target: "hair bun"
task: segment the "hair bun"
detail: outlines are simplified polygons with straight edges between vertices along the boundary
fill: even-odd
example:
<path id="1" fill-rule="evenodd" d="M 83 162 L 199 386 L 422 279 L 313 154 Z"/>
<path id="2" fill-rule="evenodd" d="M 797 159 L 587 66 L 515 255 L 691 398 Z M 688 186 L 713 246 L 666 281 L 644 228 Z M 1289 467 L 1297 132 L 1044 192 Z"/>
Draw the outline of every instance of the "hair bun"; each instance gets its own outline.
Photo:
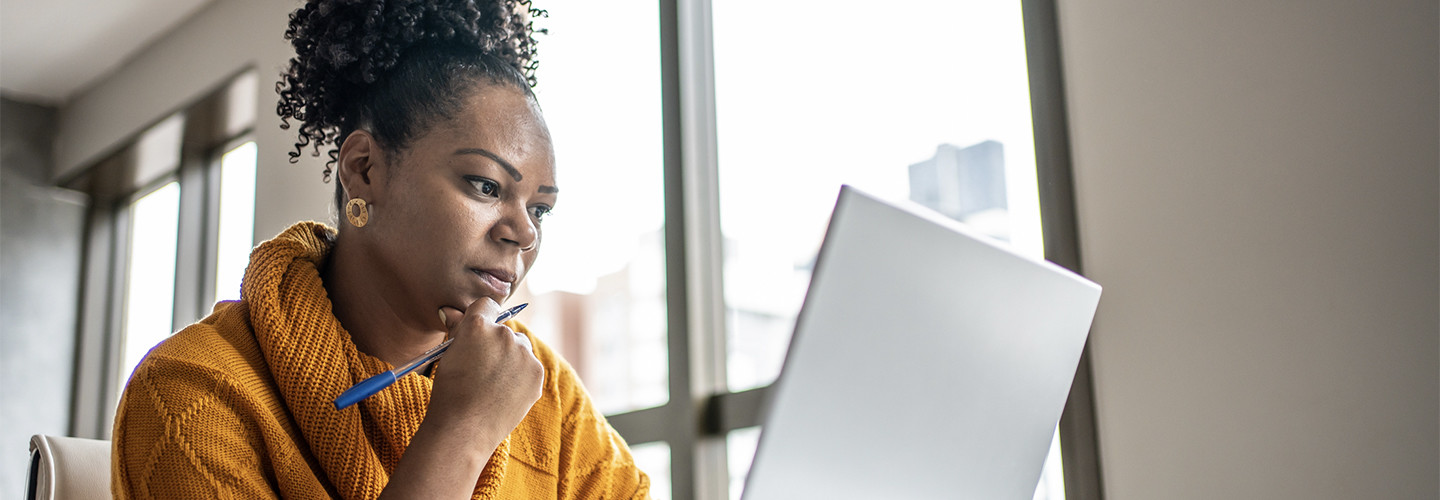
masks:
<path id="1" fill-rule="evenodd" d="M 346 106 L 362 98 L 368 87 L 397 65 L 406 51 L 417 46 L 436 46 L 447 50 L 476 51 L 498 59 L 522 73 L 531 87 L 535 82 L 535 42 L 531 19 L 546 13 L 532 7 L 530 0 L 312 0 L 292 13 L 285 36 L 297 51 L 275 87 L 280 96 L 277 111 L 286 130 L 291 118 L 301 122 L 296 150 L 288 153 L 293 164 L 307 146 L 313 146 L 316 157 L 323 145 L 338 144 L 340 128 L 344 125 Z"/>

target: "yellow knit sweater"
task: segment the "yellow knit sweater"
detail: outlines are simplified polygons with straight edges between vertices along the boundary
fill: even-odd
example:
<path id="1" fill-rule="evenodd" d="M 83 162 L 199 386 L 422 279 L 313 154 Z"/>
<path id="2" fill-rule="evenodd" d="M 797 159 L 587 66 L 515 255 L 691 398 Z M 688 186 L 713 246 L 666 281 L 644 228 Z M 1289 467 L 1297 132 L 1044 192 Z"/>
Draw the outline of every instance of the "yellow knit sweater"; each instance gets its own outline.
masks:
<path id="1" fill-rule="evenodd" d="M 374 498 L 380 494 L 425 415 L 433 380 L 413 373 L 373 397 L 342 411 L 333 408 L 333 399 L 356 382 L 393 367 L 359 351 L 333 314 L 318 269 L 328 254 L 335 231 L 318 223 L 300 223 L 254 249 L 242 286 L 242 300 L 218 304 L 210 316 L 172 336 L 150 352 L 134 372 L 117 409 L 113 438 L 112 489 L 117 498 Z M 609 499 L 648 498 L 649 478 L 636 468 L 625 442 L 595 409 L 570 366 L 518 322 L 506 323 L 529 336 L 546 371 L 542 397 L 493 455 L 477 482 L 474 498 L 514 498 Z"/>

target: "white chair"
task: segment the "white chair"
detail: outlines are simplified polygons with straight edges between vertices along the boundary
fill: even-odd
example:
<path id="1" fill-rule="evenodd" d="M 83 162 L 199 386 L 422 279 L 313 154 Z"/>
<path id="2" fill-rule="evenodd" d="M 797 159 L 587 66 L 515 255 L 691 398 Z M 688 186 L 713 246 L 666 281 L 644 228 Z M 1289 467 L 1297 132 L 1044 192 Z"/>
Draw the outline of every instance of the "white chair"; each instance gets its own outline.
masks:
<path id="1" fill-rule="evenodd" d="M 102 499 L 111 497 L 110 482 L 111 442 L 105 440 L 39 435 L 33 435 L 30 442 L 31 461 L 27 486 L 26 498 L 43 500 L 60 499 Z"/>

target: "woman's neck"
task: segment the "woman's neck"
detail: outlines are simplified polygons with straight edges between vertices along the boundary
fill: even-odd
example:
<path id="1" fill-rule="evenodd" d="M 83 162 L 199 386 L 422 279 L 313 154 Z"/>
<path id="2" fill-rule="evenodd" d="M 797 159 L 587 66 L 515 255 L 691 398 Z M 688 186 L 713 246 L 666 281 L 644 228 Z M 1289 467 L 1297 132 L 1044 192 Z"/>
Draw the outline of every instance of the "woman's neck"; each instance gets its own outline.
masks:
<path id="1" fill-rule="evenodd" d="M 346 244 L 345 238 L 337 238 L 322 273 L 324 285 L 331 300 L 333 313 L 351 337 L 359 351 L 396 366 L 407 362 L 444 340 L 445 332 L 426 329 L 407 316 L 400 306 L 404 301 L 391 300 L 389 294 L 399 288 L 385 282 L 386 274 L 378 272 L 362 248 L 354 244 Z"/>

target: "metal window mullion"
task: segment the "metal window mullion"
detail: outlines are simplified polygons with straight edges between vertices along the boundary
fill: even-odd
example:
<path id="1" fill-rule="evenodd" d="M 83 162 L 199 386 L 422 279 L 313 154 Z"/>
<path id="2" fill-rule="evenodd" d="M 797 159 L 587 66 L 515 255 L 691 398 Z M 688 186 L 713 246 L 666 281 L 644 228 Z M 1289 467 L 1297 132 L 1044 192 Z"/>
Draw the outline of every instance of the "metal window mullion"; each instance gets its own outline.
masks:
<path id="1" fill-rule="evenodd" d="M 714 69 L 712 9 L 710 0 L 686 0 L 678 5 L 677 17 L 679 44 L 680 109 L 682 126 L 684 215 L 687 256 L 685 271 L 689 280 L 688 324 L 691 404 L 696 411 L 692 424 L 697 433 L 693 453 L 695 477 L 693 498 L 707 500 L 728 499 L 728 464 L 724 435 L 703 434 L 703 413 L 717 395 L 727 392 L 725 307 L 723 292 L 723 238 L 720 223 L 718 158 Z"/>
<path id="2" fill-rule="evenodd" d="M 723 296 L 723 236 L 720 224 L 718 161 L 715 110 L 713 47 L 709 0 L 693 0 L 683 3 L 680 10 L 681 28 L 682 101 L 684 156 L 684 196 L 688 258 L 686 271 L 690 279 L 690 327 L 692 331 L 693 380 L 691 386 L 698 396 L 708 396 L 726 392 L 725 335 L 725 306 Z"/>
<path id="3" fill-rule="evenodd" d="M 81 307 L 77 343 L 70 429 L 70 436 L 100 439 L 108 436 L 102 416 L 107 402 L 107 387 L 114 386 L 114 374 L 110 373 L 111 337 L 119 337 L 113 319 L 114 308 L 111 303 L 116 296 L 113 292 L 118 266 L 122 265 L 117 248 L 121 239 L 119 217 L 112 204 L 96 199 L 92 195 L 86 228 L 83 283 L 81 291 Z"/>
<path id="4" fill-rule="evenodd" d="M 706 409 L 703 428 L 707 434 L 722 436 L 738 429 L 759 426 L 771 393 L 773 384 L 744 391 L 719 394 L 711 399 L 711 403 Z"/>
<path id="5" fill-rule="evenodd" d="M 203 154 L 194 147 L 192 141 L 182 141 L 181 160 L 178 175 L 180 190 L 175 279 L 174 305 L 171 332 L 185 327 L 201 318 L 208 293 L 204 286 L 207 255 L 205 243 L 210 203 L 209 174 Z M 186 127 L 192 126 L 191 120 L 187 120 Z"/>
<path id="6" fill-rule="evenodd" d="M 124 328 L 126 304 L 126 289 L 130 273 L 130 258 L 133 236 L 133 205 L 125 203 L 117 205 L 111 215 L 113 228 L 112 237 L 110 278 L 105 291 L 110 297 L 106 302 L 106 310 L 103 358 L 99 389 L 100 405 L 95 433 L 99 439 L 110 439 L 116 408 L 120 394 L 119 379 L 130 375 L 119 371 L 123 364 Z"/>
<path id="7" fill-rule="evenodd" d="M 664 407 L 667 418 L 661 427 L 671 452 L 670 483 L 674 500 L 688 500 L 695 496 L 695 468 L 694 452 L 697 433 L 690 424 L 698 413 L 691 405 L 691 368 L 689 360 L 689 281 L 686 269 L 687 258 L 684 195 L 684 181 L 681 109 L 680 50 L 678 27 L 678 3 L 685 0 L 660 0 L 659 7 L 663 153 L 665 267 L 666 271 L 667 344 L 669 401 Z M 629 418 L 616 418 L 612 422 L 629 440 L 633 434 L 625 434 Z"/>
<path id="8" fill-rule="evenodd" d="M 1065 95 L 1056 0 L 1022 0 L 1022 7 L 1030 91 L 1038 187 L 1046 259 L 1078 273 L 1081 269 L 1068 129 L 1068 113 Z M 1088 346 L 1083 351 L 1059 425 L 1065 493 L 1068 500 L 1102 500 L 1104 496 L 1095 417 Z"/>
<path id="9" fill-rule="evenodd" d="M 641 409 L 619 414 L 607 415 L 606 419 L 611 426 L 624 437 L 628 444 L 632 445 L 660 441 L 668 442 L 674 437 L 673 426 L 671 425 L 673 410 L 667 405 L 658 407 Z"/>
<path id="10" fill-rule="evenodd" d="M 200 268 L 199 319 L 209 315 L 216 301 L 216 279 L 218 263 L 218 249 L 222 180 L 222 156 L 232 148 L 228 146 L 209 155 L 204 161 L 206 186 L 205 208 L 200 246 L 203 257 Z"/>

